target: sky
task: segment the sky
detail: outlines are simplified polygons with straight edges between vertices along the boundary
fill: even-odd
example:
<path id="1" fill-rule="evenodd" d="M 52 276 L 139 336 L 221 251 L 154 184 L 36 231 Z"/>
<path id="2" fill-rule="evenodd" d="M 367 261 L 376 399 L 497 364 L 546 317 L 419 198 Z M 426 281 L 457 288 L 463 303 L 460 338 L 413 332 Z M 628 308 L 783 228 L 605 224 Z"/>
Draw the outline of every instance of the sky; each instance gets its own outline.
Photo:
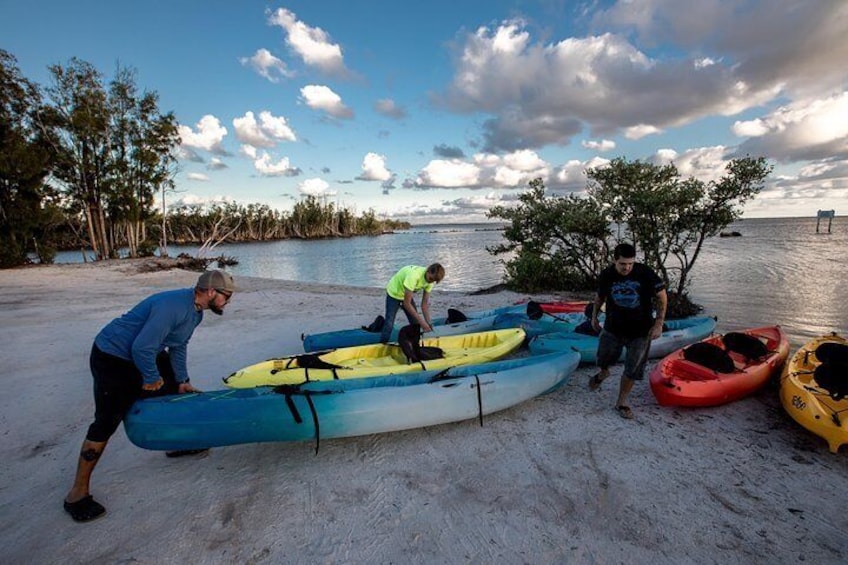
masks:
<path id="1" fill-rule="evenodd" d="M 372 208 L 378 216 L 424 223 L 484 221 L 491 206 L 512 204 L 532 179 L 541 177 L 551 194 L 585 193 L 587 168 L 601 167 L 616 157 L 676 165 L 683 178 L 720 179 L 731 158 L 765 156 L 775 167 L 762 192 L 745 207 L 744 217 L 815 216 L 820 209 L 848 215 L 848 2 L 837 0 L 623 0 L 617 1 L 439 0 L 411 3 L 395 0 L 311 0 L 276 3 L 214 0 L 148 0 L 144 2 L 0 0 L 0 47 L 15 56 L 23 76 L 45 87 L 53 82 L 47 67 L 76 57 L 94 65 L 108 82 L 118 65 L 132 67 L 140 88 L 159 93 L 160 110 L 176 114 L 182 141 L 176 190 L 168 202 L 209 203 L 224 200 L 288 210 L 307 194 L 360 213 Z"/>

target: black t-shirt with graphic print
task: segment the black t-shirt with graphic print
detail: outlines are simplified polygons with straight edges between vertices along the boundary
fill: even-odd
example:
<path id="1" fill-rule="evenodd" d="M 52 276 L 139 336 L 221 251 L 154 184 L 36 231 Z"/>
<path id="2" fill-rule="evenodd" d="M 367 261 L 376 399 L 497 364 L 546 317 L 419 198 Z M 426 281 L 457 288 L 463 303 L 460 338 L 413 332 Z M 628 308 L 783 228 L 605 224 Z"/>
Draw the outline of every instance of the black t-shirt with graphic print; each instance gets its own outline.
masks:
<path id="1" fill-rule="evenodd" d="M 617 272 L 614 265 L 609 266 L 600 273 L 598 294 L 606 303 L 606 313 L 604 329 L 622 338 L 633 338 L 647 335 L 654 322 L 653 311 L 653 298 L 665 285 L 654 270 L 641 263 L 635 263 L 632 270 L 626 277 Z"/>

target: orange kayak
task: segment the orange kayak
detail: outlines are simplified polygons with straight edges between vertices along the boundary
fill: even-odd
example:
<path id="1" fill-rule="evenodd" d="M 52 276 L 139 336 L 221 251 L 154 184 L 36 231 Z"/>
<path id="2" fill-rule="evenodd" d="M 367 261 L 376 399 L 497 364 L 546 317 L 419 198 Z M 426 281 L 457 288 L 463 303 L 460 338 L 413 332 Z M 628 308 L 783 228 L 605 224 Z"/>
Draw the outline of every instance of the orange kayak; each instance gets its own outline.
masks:
<path id="1" fill-rule="evenodd" d="M 769 326 L 716 335 L 673 352 L 661 360 L 653 369 L 649 378 L 652 392 L 660 405 L 697 407 L 716 406 L 737 400 L 758 390 L 781 369 L 789 354 L 789 340 L 779 326 Z"/>

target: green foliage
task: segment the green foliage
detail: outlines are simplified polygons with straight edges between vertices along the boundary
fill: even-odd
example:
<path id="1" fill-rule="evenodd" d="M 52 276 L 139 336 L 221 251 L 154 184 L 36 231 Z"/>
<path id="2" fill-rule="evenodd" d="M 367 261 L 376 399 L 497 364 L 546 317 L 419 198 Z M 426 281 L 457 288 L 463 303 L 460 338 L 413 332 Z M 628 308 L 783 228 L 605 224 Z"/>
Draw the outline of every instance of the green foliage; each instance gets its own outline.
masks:
<path id="1" fill-rule="evenodd" d="M 505 264 L 505 274 L 508 287 L 517 291 L 533 293 L 554 290 L 580 290 L 592 286 L 591 282 L 575 269 L 563 268 L 563 263 L 555 258 L 546 258 L 530 253 L 519 253 L 516 257 Z"/>
<path id="2" fill-rule="evenodd" d="M 146 220 L 150 217 L 154 193 L 171 182 L 175 148 L 179 143 L 176 120 L 172 113 L 161 114 L 158 108 L 158 95 L 154 92 L 139 93 L 132 70 L 119 66 L 112 81 L 107 85 L 99 71 L 87 62 L 73 58 L 65 65 L 50 66 L 53 82 L 46 90 L 48 105 L 44 108 L 41 125 L 48 134 L 55 152 L 51 173 L 65 196 L 68 213 L 73 217 L 79 215 L 84 229 L 80 234 L 82 241 L 92 247 L 98 259 L 115 256 L 117 246 L 128 245 L 131 256 L 137 256 L 139 243 L 145 238 Z"/>
<path id="3" fill-rule="evenodd" d="M 577 290 L 591 287 L 601 269 L 605 265 L 608 254 L 607 240 L 610 234 L 602 209 L 593 201 L 570 195 L 565 197 L 547 196 L 541 178 L 531 181 L 529 190 L 519 196 L 519 204 L 514 207 L 496 206 L 489 211 L 488 216 L 509 221 L 504 233 L 507 243 L 487 249 L 495 255 L 513 253 L 515 257 L 506 263 L 506 273 L 511 285 L 523 290 Z M 535 276 L 540 280 L 533 282 Z"/>
<path id="4" fill-rule="evenodd" d="M 382 231 L 382 226 L 377 218 L 373 209 L 370 209 L 365 212 L 362 215 L 357 221 L 356 228 L 357 226 L 357 232 L 364 235 L 379 235 Z"/>
<path id="5" fill-rule="evenodd" d="M 141 242 L 138 246 L 137 251 L 137 255 L 140 257 L 150 257 L 154 255 L 158 247 L 158 243 L 153 240 L 148 239 Z"/>
<path id="6" fill-rule="evenodd" d="M 0 246 L 0 268 L 8 268 L 22 265 L 27 262 L 26 250 L 18 241 L 4 237 L 2 243 Z"/>
<path id="7" fill-rule="evenodd" d="M 693 303 L 687 293 L 681 294 L 673 290 L 668 292 L 668 298 L 666 314 L 666 319 L 679 319 L 699 314 L 703 309 L 700 305 Z"/>
<path id="8" fill-rule="evenodd" d="M 49 245 L 41 245 L 36 248 L 36 255 L 40 263 L 45 264 L 52 264 L 54 261 L 58 250 L 54 247 Z"/>
<path id="9" fill-rule="evenodd" d="M 764 158 L 746 158 L 731 161 L 727 166 L 727 174 L 717 181 L 706 182 L 693 178 L 682 180 L 674 164 L 659 166 L 637 160 L 628 162 L 622 158 L 615 159 L 608 166 L 588 170 L 587 194 L 608 212 L 610 220 L 625 227 L 625 234 L 643 255 L 646 263 L 658 271 L 669 289 L 682 296 L 686 294 L 690 273 L 706 239 L 715 235 L 741 216 L 742 205 L 762 190 L 764 180 L 773 168 Z"/>
<path id="10" fill-rule="evenodd" d="M 27 253 L 37 239 L 43 240 L 44 246 L 51 246 L 52 226 L 51 220 L 53 209 L 50 202 L 51 192 L 43 183 L 49 172 L 51 156 L 49 142 L 36 126 L 41 97 L 37 87 L 21 76 L 15 57 L 0 49 L 0 268 L 14 267 L 28 262 Z"/>
<path id="11" fill-rule="evenodd" d="M 313 196 L 307 196 L 304 200 L 296 204 L 290 214 L 272 209 L 266 205 L 260 204 L 243 205 L 235 203 L 224 203 L 211 206 L 191 205 L 172 206 L 167 221 L 167 241 L 177 244 L 202 243 L 209 239 L 217 229 L 219 234 L 227 234 L 225 240 L 242 242 L 298 238 L 307 239 L 333 237 L 347 237 L 359 235 L 378 235 L 386 231 L 409 226 L 405 223 L 377 219 L 373 210 L 369 210 L 357 218 L 350 209 L 337 209 L 333 203 L 323 204 Z M 161 216 L 157 213 L 152 215 L 147 224 L 150 237 L 161 239 Z"/>
<path id="12" fill-rule="evenodd" d="M 42 113 L 42 126 L 49 134 L 54 152 L 52 174 L 65 194 L 71 210 L 83 214 L 88 242 L 99 259 L 110 257 L 113 253 L 108 236 L 103 198 L 106 187 L 107 166 L 109 143 L 109 117 L 107 105 L 107 96 L 100 73 L 89 63 L 72 57 L 67 66 L 54 65 L 49 68 L 54 81 L 45 91 L 48 102 Z"/>

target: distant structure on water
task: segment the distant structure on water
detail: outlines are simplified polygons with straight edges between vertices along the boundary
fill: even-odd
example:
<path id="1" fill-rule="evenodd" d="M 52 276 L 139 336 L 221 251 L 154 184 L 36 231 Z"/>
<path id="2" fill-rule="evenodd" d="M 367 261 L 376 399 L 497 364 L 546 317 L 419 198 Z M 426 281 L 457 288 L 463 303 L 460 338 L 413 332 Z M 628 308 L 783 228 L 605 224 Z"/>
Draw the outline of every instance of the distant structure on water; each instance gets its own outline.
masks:
<path id="1" fill-rule="evenodd" d="M 828 218 L 827 234 L 831 234 L 832 220 L 835 216 L 835 210 L 818 210 L 817 215 L 816 233 L 820 233 L 820 223 L 823 218 Z"/>

